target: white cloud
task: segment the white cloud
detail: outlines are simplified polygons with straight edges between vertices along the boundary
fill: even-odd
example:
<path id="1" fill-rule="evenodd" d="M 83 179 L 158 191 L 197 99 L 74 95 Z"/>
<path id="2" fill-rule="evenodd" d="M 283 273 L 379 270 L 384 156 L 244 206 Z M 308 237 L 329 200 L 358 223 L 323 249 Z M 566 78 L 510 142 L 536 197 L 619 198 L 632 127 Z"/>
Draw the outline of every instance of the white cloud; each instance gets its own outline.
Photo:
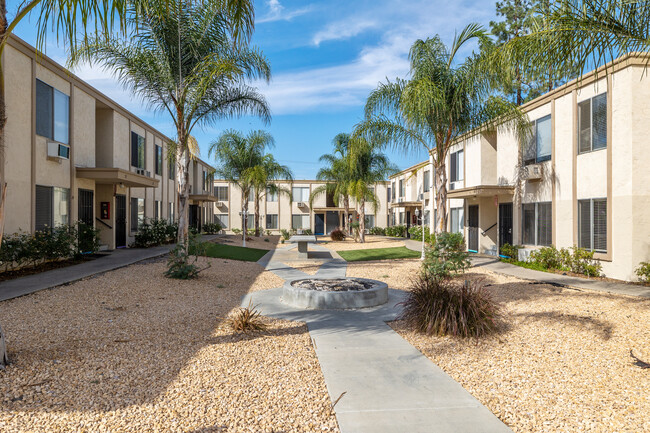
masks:
<path id="1" fill-rule="evenodd" d="M 269 11 L 266 15 L 256 20 L 256 24 L 280 21 L 290 21 L 297 17 L 311 12 L 313 8 L 309 6 L 289 11 L 286 11 L 285 7 L 281 4 L 279 0 L 268 0 L 267 3 Z"/>
<path id="2" fill-rule="evenodd" d="M 313 44 L 317 46 L 325 41 L 342 40 L 348 39 L 356 36 L 368 30 L 378 27 L 377 23 L 372 21 L 360 21 L 357 19 L 350 19 L 348 20 L 335 22 L 330 24 L 324 29 L 315 34 L 312 40 Z"/>

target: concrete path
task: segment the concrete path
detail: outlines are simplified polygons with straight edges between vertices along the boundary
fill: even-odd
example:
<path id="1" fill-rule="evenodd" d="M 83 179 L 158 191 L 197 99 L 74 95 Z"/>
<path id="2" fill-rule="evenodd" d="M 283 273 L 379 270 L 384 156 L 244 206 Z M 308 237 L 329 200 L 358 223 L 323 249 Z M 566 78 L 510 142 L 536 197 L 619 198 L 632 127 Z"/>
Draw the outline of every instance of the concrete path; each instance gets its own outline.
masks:
<path id="1" fill-rule="evenodd" d="M 644 297 L 650 297 L 650 288 L 646 286 L 638 285 L 630 283 L 619 283 L 589 279 L 533 270 L 514 265 L 500 261 L 495 258 L 480 256 L 471 256 L 473 266 L 480 266 L 492 271 L 524 279 L 560 285 L 560 286 L 619 294 Z M 409 240 L 405 240 L 405 246 L 409 249 L 416 251 L 421 251 L 421 242 Z"/>
<path id="2" fill-rule="evenodd" d="M 249 302 L 259 307 L 263 315 L 307 323 L 332 402 L 340 398 L 334 409 L 342 433 L 458 433 L 462 432 L 491 433 L 511 432 L 511 430 L 460 385 L 391 329 L 385 322 L 394 320 L 400 311 L 396 304 L 403 300 L 404 292 L 389 289 L 389 301 L 382 306 L 357 310 L 299 310 L 281 302 L 282 288 L 250 293 L 243 298 L 242 305 L 247 306 Z M 323 265 L 315 277 L 319 278 L 344 277 L 347 263 L 333 260 Z M 287 269 L 291 266 L 268 268 L 286 279 L 311 277 L 306 275 L 300 276 Z"/>
<path id="3" fill-rule="evenodd" d="M 0 282 L 0 301 L 7 300 L 57 286 L 70 283 L 98 274 L 113 270 L 142 261 L 168 254 L 175 244 L 144 249 L 134 248 L 116 249 L 106 256 L 71 266 L 51 270 L 15 279 Z M 214 235 L 202 236 L 202 240 L 207 241 L 214 239 Z"/>

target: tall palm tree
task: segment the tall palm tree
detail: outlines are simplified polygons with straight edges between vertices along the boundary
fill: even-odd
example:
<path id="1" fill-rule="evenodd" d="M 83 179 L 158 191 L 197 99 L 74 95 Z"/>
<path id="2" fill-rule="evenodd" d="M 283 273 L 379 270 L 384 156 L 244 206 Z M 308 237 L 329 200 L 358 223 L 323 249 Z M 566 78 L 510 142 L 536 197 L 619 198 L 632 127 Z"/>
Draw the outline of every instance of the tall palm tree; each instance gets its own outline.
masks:
<path id="1" fill-rule="evenodd" d="M 351 139 L 350 153 L 348 159 L 351 175 L 351 180 L 348 187 L 348 192 L 357 204 L 359 217 L 359 239 L 361 243 L 365 243 L 365 207 L 366 203 L 371 203 L 375 213 L 377 210 L 379 201 L 376 195 L 376 185 L 383 181 L 399 170 L 389 160 L 387 156 L 380 151 L 380 147 L 375 143 L 370 142 L 362 138 Z"/>
<path id="2" fill-rule="evenodd" d="M 260 236 L 260 203 L 262 198 L 267 194 L 287 194 L 291 199 L 291 190 L 280 185 L 275 181 L 282 180 L 293 181 L 293 174 L 289 167 L 281 164 L 270 154 L 265 154 L 262 158 L 258 165 L 252 168 L 247 174 L 253 189 L 255 209 L 255 219 L 254 223 L 255 229 L 255 236 Z"/>
<path id="3" fill-rule="evenodd" d="M 335 136 L 332 142 L 334 149 L 333 154 L 325 154 L 320 157 L 319 161 L 327 165 L 319 170 L 316 178 L 326 183 L 313 189 L 308 200 L 311 209 L 314 201 L 320 195 L 325 194 L 332 197 L 335 205 L 338 207 L 342 202 L 344 210 L 344 215 L 343 230 L 349 235 L 350 194 L 348 189 L 350 182 L 350 166 L 348 162 L 350 147 L 350 134 L 344 133 L 340 133 Z"/>
<path id="4" fill-rule="evenodd" d="M 373 143 L 388 143 L 405 152 L 417 151 L 423 148 L 433 157 L 435 172 L 435 186 L 437 213 L 435 224 L 436 232 L 446 231 L 447 221 L 447 178 L 445 162 L 450 148 L 458 137 L 468 131 L 478 127 L 486 129 L 510 128 L 522 135 L 529 129 L 527 118 L 513 103 L 494 96 L 494 74 L 490 72 L 489 65 L 480 53 L 474 53 L 462 62 L 457 59 L 459 52 L 470 42 L 487 43 L 488 36 L 482 27 L 471 23 L 456 36 L 448 49 L 439 36 L 417 41 L 412 45 L 409 56 L 411 67 L 409 79 L 398 79 L 381 83 L 369 96 L 365 106 L 366 119 L 356 126 L 356 136 L 363 136 Z"/>
<path id="5" fill-rule="evenodd" d="M 216 175 L 237 185 L 241 191 L 242 227 L 243 240 L 247 234 L 249 197 L 255 186 L 255 168 L 263 164 L 265 148 L 274 147 L 274 139 L 269 133 L 261 130 L 252 131 L 245 137 L 241 132 L 234 130 L 227 130 L 220 135 L 218 139 L 210 144 L 209 151 L 209 156 L 213 156 L 217 162 Z"/>
<path id="6" fill-rule="evenodd" d="M 80 44 L 73 52 L 71 58 L 71 64 L 87 59 L 112 69 L 123 85 L 142 97 L 154 108 L 169 113 L 176 129 L 175 140 L 167 144 L 175 155 L 179 197 L 178 244 L 186 245 L 188 237 L 190 138 L 194 127 L 211 124 L 218 120 L 250 113 L 259 116 L 267 123 L 270 119 L 270 112 L 264 97 L 247 82 L 256 79 L 270 80 L 270 66 L 260 51 L 247 45 L 251 32 L 240 33 L 237 29 L 246 28 L 252 30 L 254 18 L 252 0 L 226 0 L 206 2 L 194 2 L 183 0 L 141 0 L 139 7 L 130 6 L 126 16 L 127 24 L 135 30 L 125 38 L 93 38 Z M 231 9 L 232 3 L 240 6 Z"/>
<path id="7" fill-rule="evenodd" d="M 540 68 L 558 67 L 573 68 L 581 72 L 603 65 L 607 62 L 630 52 L 650 52 L 650 2 L 645 0 L 560 0 L 551 3 L 550 7 L 542 11 L 534 29 L 530 34 L 514 39 L 504 45 L 502 53 L 506 55 L 506 60 L 516 58 L 533 69 Z"/>

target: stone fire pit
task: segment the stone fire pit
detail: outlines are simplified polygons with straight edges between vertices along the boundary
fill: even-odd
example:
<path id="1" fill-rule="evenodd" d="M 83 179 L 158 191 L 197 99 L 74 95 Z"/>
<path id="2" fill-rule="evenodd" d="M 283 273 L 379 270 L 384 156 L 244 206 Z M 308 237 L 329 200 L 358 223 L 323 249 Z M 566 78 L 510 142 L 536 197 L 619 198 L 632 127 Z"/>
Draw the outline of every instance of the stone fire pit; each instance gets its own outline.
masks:
<path id="1" fill-rule="evenodd" d="M 283 302 L 300 308 L 311 309 L 354 309 L 372 307 L 386 303 L 388 299 L 388 285 L 380 281 L 362 278 L 319 279 L 315 278 L 308 278 L 285 283 L 283 290 Z"/>

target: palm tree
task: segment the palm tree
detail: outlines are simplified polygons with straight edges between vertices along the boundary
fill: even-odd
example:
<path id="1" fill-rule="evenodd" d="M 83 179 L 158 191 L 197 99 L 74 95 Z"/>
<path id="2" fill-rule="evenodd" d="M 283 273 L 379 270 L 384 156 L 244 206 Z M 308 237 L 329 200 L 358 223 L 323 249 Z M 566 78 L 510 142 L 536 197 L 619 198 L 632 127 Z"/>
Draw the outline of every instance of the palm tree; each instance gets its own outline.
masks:
<path id="1" fill-rule="evenodd" d="M 319 180 L 327 182 L 313 189 L 308 200 L 311 209 L 314 201 L 320 195 L 325 194 L 332 197 L 337 208 L 342 201 L 344 209 L 344 215 L 343 230 L 348 234 L 350 233 L 349 226 L 350 200 L 350 196 L 348 188 L 350 183 L 350 173 L 348 161 L 350 146 L 350 135 L 346 133 L 338 133 L 332 141 L 334 148 L 333 154 L 325 154 L 320 157 L 319 161 L 327 165 L 319 170 L 316 177 Z"/>
<path id="2" fill-rule="evenodd" d="M 249 197 L 255 186 L 255 168 L 263 164 L 264 160 L 264 152 L 266 148 L 274 146 L 274 138 L 268 133 L 261 130 L 252 131 L 246 136 L 235 130 L 227 130 L 220 135 L 218 139 L 210 144 L 209 151 L 209 156 L 213 156 L 218 163 L 215 174 L 223 179 L 235 184 L 241 189 L 242 229 L 243 240 L 245 239 L 248 225 L 248 213 Z"/>
<path id="3" fill-rule="evenodd" d="M 348 187 L 348 192 L 357 204 L 359 217 L 359 239 L 361 243 L 365 243 L 365 206 L 367 202 L 372 204 L 375 213 L 377 210 L 379 201 L 375 193 L 375 187 L 378 183 L 383 181 L 399 170 L 391 163 L 386 155 L 380 152 L 380 147 L 376 143 L 372 143 L 362 138 L 351 139 L 350 153 L 348 159 L 351 175 L 351 180 Z"/>
<path id="4" fill-rule="evenodd" d="M 456 35 L 450 48 L 446 47 L 439 36 L 417 41 L 412 45 L 409 56 L 411 65 L 410 78 L 381 83 L 369 96 L 365 107 L 366 119 L 356 127 L 356 136 L 363 136 L 373 143 L 388 143 L 405 152 L 417 151 L 423 148 L 433 157 L 435 172 L 435 186 L 437 213 L 435 224 L 436 232 L 446 231 L 447 221 L 447 177 L 445 163 L 450 148 L 458 137 L 474 128 L 493 129 L 497 127 L 512 129 L 522 136 L 529 130 L 527 118 L 514 104 L 493 95 L 495 77 L 482 55 L 474 53 L 461 63 L 456 58 L 461 49 L 474 40 L 488 44 L 488 37 L 482 26 L 471 24 Z"/>
<path id="5" fill-rule="evenodd" d="M 149 102 L 152 107 L 168 113 L 174 122 L 177 137 L 167 145 L 175 155 L 179 197 L 178 243 L 185 246 L 188 236 L 190 138 L 194 127 L 211 124 L 218 120 L 250 113 L 259 116 L 267 123 L 270 119 L 270 112 L 264 97 L 246 82 L 256 79 L 270 80 L 270 66 L 260 51 L 247 45 L 253 26 L 253 8 L 251 0 L 226 0 L 210 2 L 190 2 L 183 0 L 143 0 L 139 8 L 130 7 L 126 16 L 127 24 L 135 30 L 126 38 L 91 38 L 72 51 L 71 64 L 87 59 L 112 69 L 121 83 Z M 231 8 L 232 3 L 240 6 Z M 249 29 L 242 33 L 241 28 Z"/>
<path id="6" fill-rule="evenodd" d="M 265 154 L 259 163 L 248 172 L 247 176 L 251 184 L 253 189 L 255 208 L 255 236 L 260 236 L 260 202 L 264 195 L 269 193 L 274 194 L 287 194 L 291 199 L 291 191 L 275 182 L 278 180 L 293 180 L 293 175 L 289 167 L 281 164 L 270 154 Z"/>

